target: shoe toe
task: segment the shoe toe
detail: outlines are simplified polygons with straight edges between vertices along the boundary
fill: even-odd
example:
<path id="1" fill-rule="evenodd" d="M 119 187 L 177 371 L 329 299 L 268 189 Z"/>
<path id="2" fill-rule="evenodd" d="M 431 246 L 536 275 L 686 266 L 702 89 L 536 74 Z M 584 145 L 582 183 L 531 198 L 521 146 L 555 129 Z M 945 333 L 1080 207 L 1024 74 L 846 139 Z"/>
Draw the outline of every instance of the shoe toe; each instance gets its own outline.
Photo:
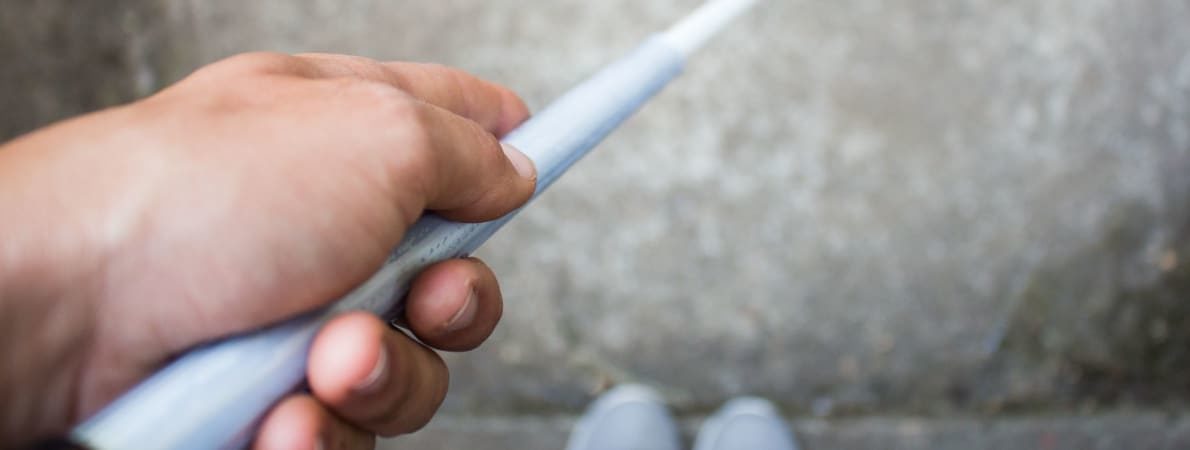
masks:
<path id="1" fill-rule="evenodd" d="M 658 394 L 649 388 L 635 385 L 626 385 L 612 389 L 596 400 L 576 426 L 568 445 L 567 450 L 680 450 L 680 441 L 677 426 Z"/>
<path id="2" fill-rule="evenodd" d="M 765 399 L 747 397 L 733 400 L 729 402 L 704 423 L 696 440 L 695 450 L 797 450 L 796 442 L 788 425 L 773 405 Z"/>

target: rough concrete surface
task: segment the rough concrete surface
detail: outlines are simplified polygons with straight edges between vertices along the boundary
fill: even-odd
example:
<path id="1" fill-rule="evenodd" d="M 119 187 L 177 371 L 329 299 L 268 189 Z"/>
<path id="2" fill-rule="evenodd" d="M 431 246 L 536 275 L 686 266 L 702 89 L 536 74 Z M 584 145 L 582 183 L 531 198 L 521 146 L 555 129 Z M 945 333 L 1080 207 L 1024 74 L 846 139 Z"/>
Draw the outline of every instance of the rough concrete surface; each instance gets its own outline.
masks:
<path id="1" fill-rule="evenodd" d="M 871 414 L 992 414 L 1148 406 L 1181 409 L 1190 390 L 1190 317 L 1185 299 L 1190 290 L 1190 32 L 1187 0 L 782 0 L 768 2 L 692 61 L 687 74 L 480 252 L 501 276 L 507 304 L 504 324 L 482 350 L 449 360 L 454 370 L 447 414 L 575 414 L 601 387 L 627 380 L 659 385 L 678 410 L 696 415 L 739 393 L 765 394 L 795 416 L 842 417 Z M 453 64 L 515 88 L 536 108 L 694 6 L 698 1 L 358 0 L 122 0 L 105 7 L 61 0 L 7 4 L 0 12 L 0 80 L 10 87 L 0 96 L 1 132 L 8 136 L 53 119 L 146 94 L 202 64 L 245 50 L 336 52 Z"/>
<path id="2" fill-rule="evenodd" d="M 983 419 L 960 418 L 933 420 L 898 417 L 879 417 L 828 421 L 813 419 L 794 420 L 791 425 L 803 450 L 872 449 L 892 450 L 907 449 L 1018 450 L 1023 449 L 1052 450 L 1058 449 L 1111 450 L 1126 448 L 1133 450 L 1165 450 L 1184 449 L 1190 440 L 1190 422 L 1183 418 L 1153 413 L 1132 412 L 1106 415 Z M 393 450 L 404 449 L 435 450 L 439 449 L 484 448 L 531 450 L 554 450 L 563 448 L 575 419 L 567 417 L 532 417 L 480 418 L 442 417 L 416 436 L 384 443 L 380 448 Z M 689 419 L 682 422 L 686 443 L 691 443 L 702 419 Z"/>

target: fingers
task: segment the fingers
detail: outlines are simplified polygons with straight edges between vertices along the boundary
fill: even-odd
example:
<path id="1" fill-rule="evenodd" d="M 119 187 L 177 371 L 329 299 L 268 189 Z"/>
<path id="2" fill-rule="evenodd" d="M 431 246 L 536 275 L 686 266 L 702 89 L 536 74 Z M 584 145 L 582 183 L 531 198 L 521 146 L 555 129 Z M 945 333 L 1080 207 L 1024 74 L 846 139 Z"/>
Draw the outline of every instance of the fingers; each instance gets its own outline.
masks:
<path id="1" fill-rule="evenodd" d="M 311 390 L 318 399 L 340 417 L 364 429 L 386 436 L 409 433 L 425 426 L 443 401 L 449 382 L 446 366 L 435 353 L 404 335 L 391 329 L 378 318 L 368 313 L 348 313 L 329 322 L 318 335 L 311 350 L 307 374 Z"/>
<path id="2" fill-rule="evenodd" d="M 449 384 L 447 369 L 441 359 L 432 351 L 389 327 L 378 318 L 363 312 L 346 314 L 333 320 L 319 333 L 311 350 L 307 374 L 311 390 L 316 398 L 339 417 L 365 430 L 387 436 L 409 433 L 424 426 L 441 404 Z M 493 272 L 477 259 L 459 259 L 437 264 L 424 271 L 413 284 L 407 300 L 406 315 L 411 328 L 425 343 L 444 350 L 461 351 L 476 348 L 491 334 L 502 313 L 502 302 L 498 284 Z M 324 419 L 303 407 L 307 426 L 320 430 L 328 429 Z"/>
<path id="3" fill-rule="evenodd" d="M 399 173 L 398 180 L 420 180 L 425 209 L 432 210 L 449 219 L 461 221 L 483 221 L 495 219 L 513 210 L 529 200 L 536 186 L 536 170 L 532 162 L 517 149 L 503 145 L 473 122 L 431 105 L 426 105 L 420 121 L 421 130 L 426 134 L 429 149 L 422 152 L 420 158 L 404 158 L 404 164 L 396 168 Z"/>
<path id="4" fill-rule="evenodd" d="M 498 136 L 504 135 L 528 118 L 529 112 L 523 101 L 512 91 L 459 70 L 439 65 L 402 62 L 381 63 L 364 57 L 326 54 L 304 54 L 297 57 L 310 63 L 314 71 L 324 77 L 350 76 L 386 83 L 404 91 L 425 102 L 442 108 L 479 124 L 487 131 Z"/>
<path id="5" fill-rule="evenodd" d="M 381 63 L 365 58 L 343 55 L 310 54 L 298 56 L 324 77 L 353 77 L 387 84 L 425 103 L 417 106 L 417 124 L 427 137 L 426 159 L 423 165 L 409 164 L 404 166 L 418 173 L 405 173 L 398 180 L 420 179 L 424 181 L 425 206 L 454 221 L 483 221 L 495 219 L 526 202 L 535 188 L 536 170 L 530 160 L 517 150 L 503 147 L 494 136 L 505 134 L 528 117 L 528 111 L 523 102 L 510 90 L 455 69 L 437 65 L 409 63 Z"/>
<path id="6" fill-rule="evenodd" d="M 434 64 L 423 64 L 403 62 L 390 62 L 382 64 L 400 78 L 399 86 L 422 100 L 446 109 L 456 114 L 481 124 L 489 131 L 499 136 L 506 134 L 529 117 L 529 110 L 522 100 L 510 90 L 499 85 L 480 79 L 460 70 Z"/>
<path id="7" fill-rule="evenodd" d="M 363 450 L 375 448 L 375 438 L 373 434 L 352 426 L 331 414 L 317 401 L 308 395 L 294 395 L 284 400 L 267 415 L 252 446 L 253 450 Z"/>
<path id="8" fill-rule="evenodd" d="M 502 297 L 497 280 L 491 269 L 477 259 L 470 258 L 447 261 L 437 264 L 423 271 L 413 283 L 407 297 L 405 317 L 410 328 L 420 340 L 438 349 L 450 351 L 469 351 L 481 345 L 491 334 L 502 315 Z"/>
<path id="9" fill-rule="evenodd" d="M 492 133 L 524 118 L 524 107 L 511 92 L 452 69 L 440 68 L 415 71 L 418 75 L 408 75 L 363 58 L 331 55 L 308 55 L 301 58 L 320 68 L 321 76 L 333 78 L 332 88 L 350 100 L 329 111 L 335 117 L 357 117 L 362 110 L 373 119 L 362 126 L 370 135 L 385 136 L 390 144 L 372 149 L 382 152 L 376 157 L 387 161 L 391 191 L 405 209 L 404 217 L 419 217 L 425 208 L 453 220 L 475 222 L 495 219 L 520 206 L 531 197 L 536 185 L 536 170 L 531 161 L 517 150 L 503 146 Z"/>
<path id="10" fill-rule="evenodd" d="M 332 148 L 367 151 L 362 159 L 383 170 L 375 179 L 387 180 L 390 195 L 402 209 L 401 218 L 408 223 L 428 208 L 452 220 L 475 222 L 495 219 L 517 208 L 530 198 L 536 186 L 536 170 L 530 160 L 517 150 L 503 147 L 495 136 L 507 132 L 527 118 L 528 112 L 523 102 L 509 90 L 454 69 L 433 65 L 406 63 L 380 63 L 366 58 L 338 55 L 313 54 L 297 56 L 256 52 L 230 58 L 205 70 L 208 83 L 226 83 L 225 77 L 249 78 L 246 74 L 286 75 L 301 79 L 322 81 L 323 90 L 305 89 L 324 102 L 316 107 L 318 129 L 345 135 L 336 138 Z M 286 103 L 286 110 L 295 110 L 294 102 Z M 278 90 L 276 80 L 268 79 L 269 85 Z"/>

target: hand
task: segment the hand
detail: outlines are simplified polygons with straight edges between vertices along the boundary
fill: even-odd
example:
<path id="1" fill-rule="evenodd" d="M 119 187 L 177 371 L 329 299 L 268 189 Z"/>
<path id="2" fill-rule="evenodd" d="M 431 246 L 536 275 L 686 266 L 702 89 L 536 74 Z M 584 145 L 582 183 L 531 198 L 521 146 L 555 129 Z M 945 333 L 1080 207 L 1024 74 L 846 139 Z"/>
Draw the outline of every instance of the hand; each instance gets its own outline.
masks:
<path id="1" fill-rule="evenodd" d="M 213 64 L 151 98 L 51 126 L 0 147 L 0 391 L 0 442 L 19 444 L 63 432 L 163 365 L 170 357 L 203 342 L 279 321 L 339 298 L 373 274 L 406 230 L 426 209 L 463 222 L 491 220 L 520 206 L 531 196 L 537 176 L 531 162 L 516 149 L 502 148 L 497 139 L 528 117 L 524 104 L 510 91 L 452 69 L 407 63 L 382 63 L 347 56 L 250 54 Z M 444 398 L 448 383 L 447 368 L 435 353 L 367 313 L 340 316 L 324 327 L 314 343 L 307 372 L 312 394 L 287 397 L 267 417 L 254 444 L 257 449 L 371 448 L 375 436 L 408 433 L 425 425 Z M 434 265 L 417 278 L 408 297 L 406 320 L 419 340 L 439 350 L 464 351 L 482 344 L 501 317 L 502 299 L 493 272 L 477 259 L 461 259 Z"/>

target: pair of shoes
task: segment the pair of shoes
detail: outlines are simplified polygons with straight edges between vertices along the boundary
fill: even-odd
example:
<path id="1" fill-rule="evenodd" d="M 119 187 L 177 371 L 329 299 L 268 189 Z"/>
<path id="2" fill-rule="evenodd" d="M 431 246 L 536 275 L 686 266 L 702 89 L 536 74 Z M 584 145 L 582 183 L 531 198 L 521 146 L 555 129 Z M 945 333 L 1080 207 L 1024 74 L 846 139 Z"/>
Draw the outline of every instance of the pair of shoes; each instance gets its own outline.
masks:
<path id="1" fill-rule="evenodd" d="M 567 446 L 567 450 L 681 450 L 681 440 L 678 428 L 659 395 L 646 387 L 635 385 L 624 385 L 612 389 L 596 400 L 576 426 Z M 695 450 L 798 450 L 792 433 L 771 402 L 757 398 L 740 398 L 729 402 L 705 422 L 695 441 Z"/>

